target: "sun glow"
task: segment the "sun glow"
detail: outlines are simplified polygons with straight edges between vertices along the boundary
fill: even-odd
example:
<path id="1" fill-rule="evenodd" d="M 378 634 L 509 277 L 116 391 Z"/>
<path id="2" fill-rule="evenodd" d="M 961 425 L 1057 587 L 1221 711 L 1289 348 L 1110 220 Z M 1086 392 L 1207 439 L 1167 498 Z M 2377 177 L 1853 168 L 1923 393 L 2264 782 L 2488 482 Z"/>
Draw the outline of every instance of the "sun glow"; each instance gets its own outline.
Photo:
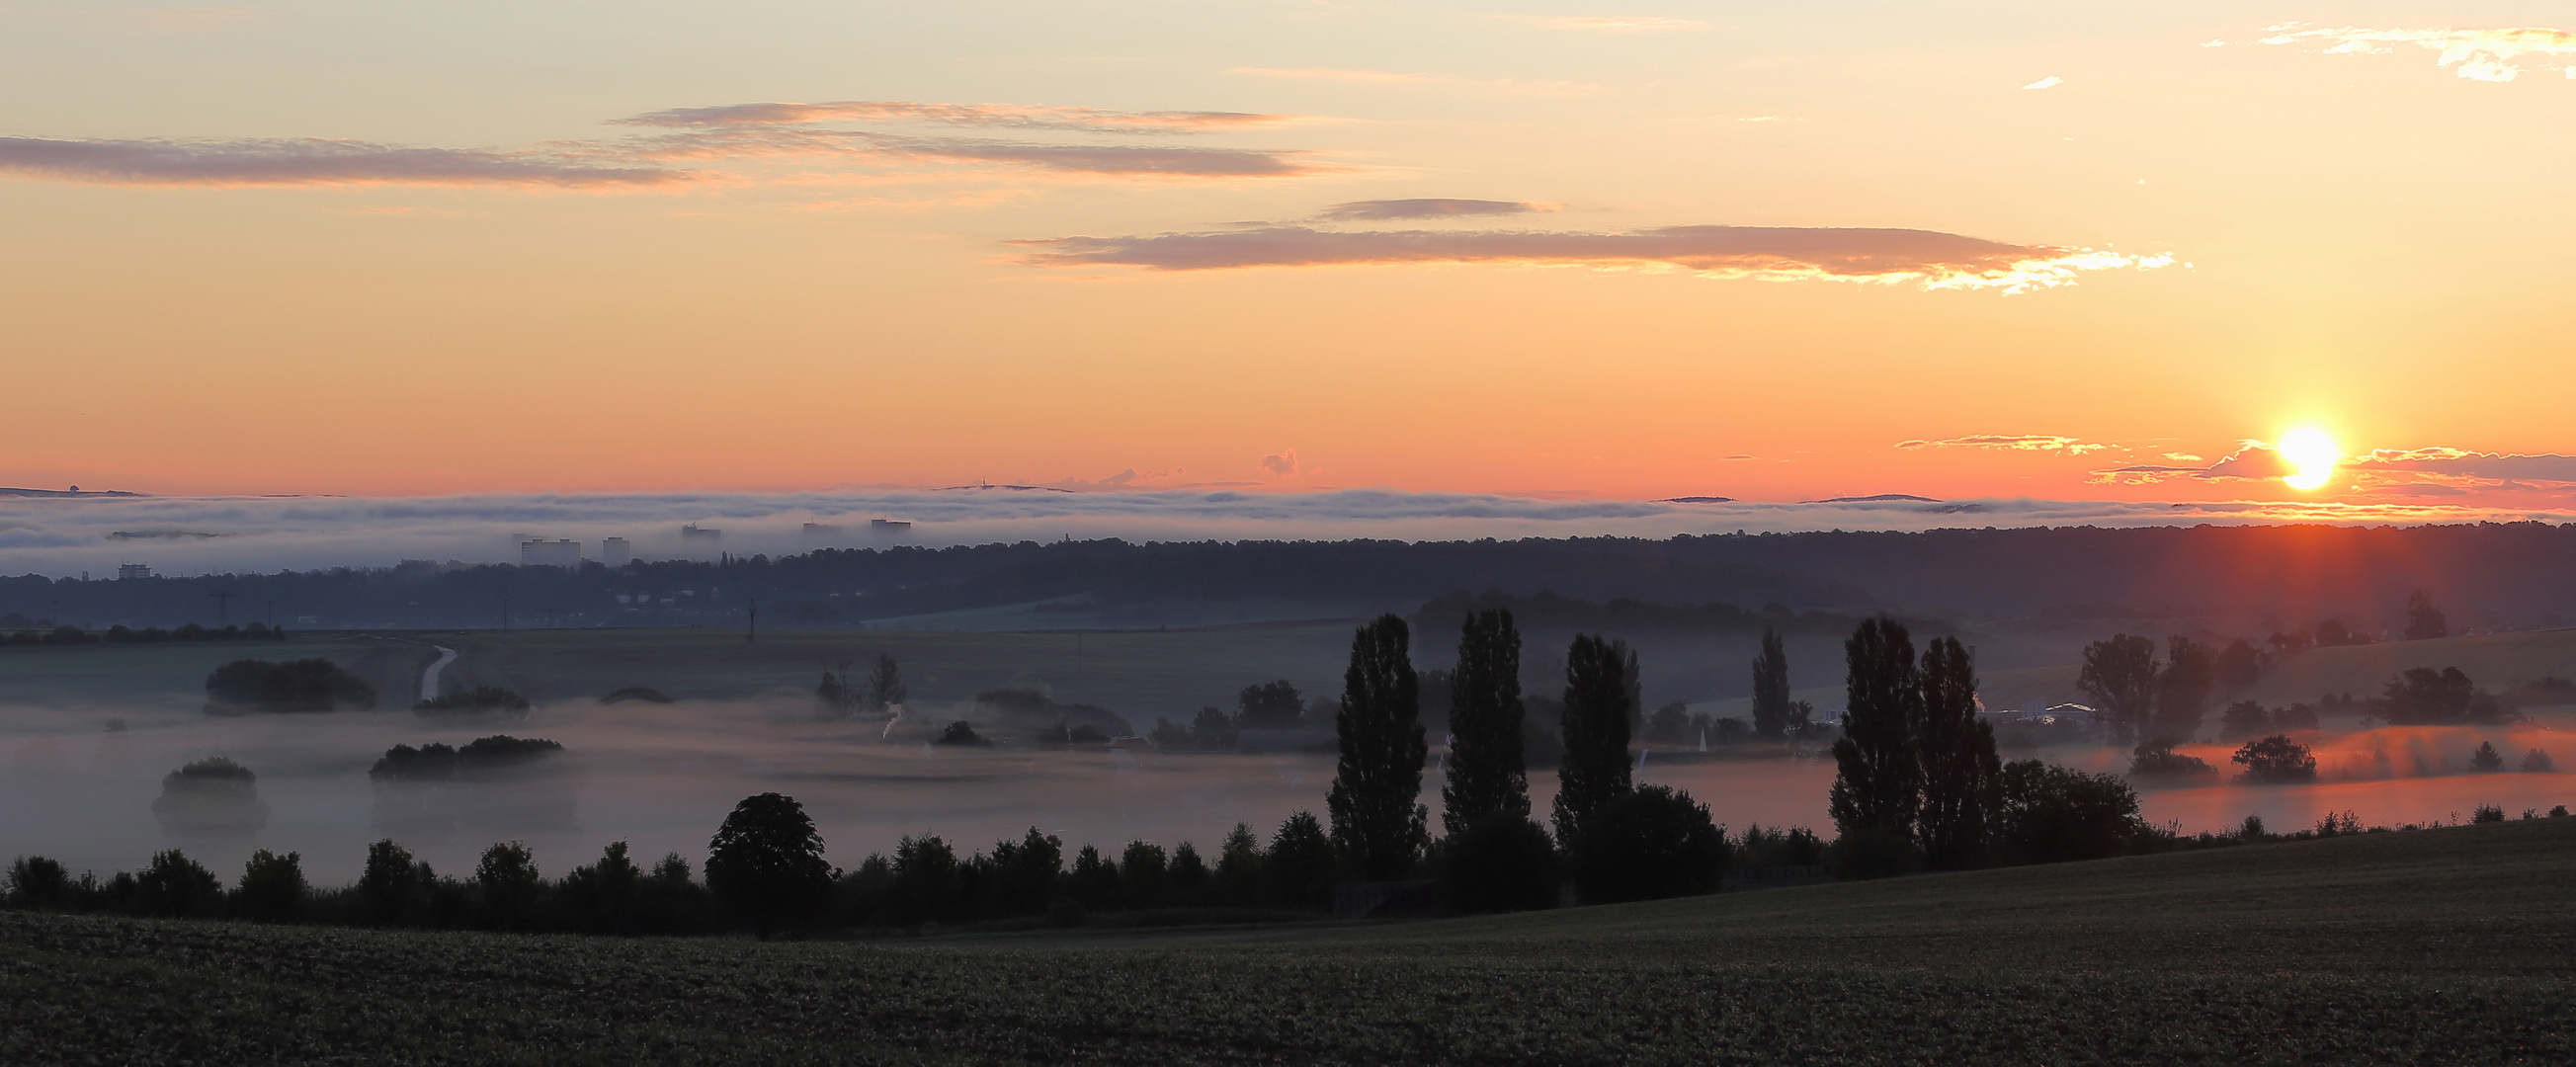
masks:
<path id="1" fill-rule="evenodd" d="M 2314 490 L 2328 481 L 2342 455 L 2333 439 L 2322 430 L 2311 427 L 2303 427 L 2287 432 L 2277 444 L 2278 455 L 2297 472 L 2282 477 L 2286 484 L 2298 490 Z"/>

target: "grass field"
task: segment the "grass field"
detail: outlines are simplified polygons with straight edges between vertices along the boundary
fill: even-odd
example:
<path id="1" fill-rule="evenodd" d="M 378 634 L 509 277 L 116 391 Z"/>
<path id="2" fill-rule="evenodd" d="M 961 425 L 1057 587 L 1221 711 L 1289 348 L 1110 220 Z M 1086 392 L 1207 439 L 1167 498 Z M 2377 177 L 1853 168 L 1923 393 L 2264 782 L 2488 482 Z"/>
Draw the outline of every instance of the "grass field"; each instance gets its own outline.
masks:
<path id="1" fill-rule="evenodd" d="M 596 940 L 0 915 L 0 1061 L 12 1063 L 422 1063 L 845 1062 L 2066 1064 L 2071 1063 L 2562 1063 L 2576 1057 L 2569 996 L 2576 993 L 2576 819 L 2442 829 L 1491 918 L 1251 929 L 962 936 L 854 944 Z"/>

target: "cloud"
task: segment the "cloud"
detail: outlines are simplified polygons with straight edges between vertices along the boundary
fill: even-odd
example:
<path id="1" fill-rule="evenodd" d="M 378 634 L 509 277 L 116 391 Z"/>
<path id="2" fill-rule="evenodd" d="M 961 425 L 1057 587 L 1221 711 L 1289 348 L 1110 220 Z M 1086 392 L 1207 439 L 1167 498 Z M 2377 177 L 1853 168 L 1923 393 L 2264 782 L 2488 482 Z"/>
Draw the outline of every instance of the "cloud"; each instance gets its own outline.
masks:
<path id="1" fill-rule="evenodd" d="M 1711 25 L 1704 21 L 1658 16 L 1571 16 L 1561 17 L 1505 16 L 1514 20 L 1554 29 L 1621 34 L 1691 32 L 1706 30 Z"/>
<path id="2" fill-rule="evenodd" d="M 2046 451 L 2080 455 L 2112 447 L 2106 444 L 2082 442 L 2076 438 L 2054 435 L 1970 435 L 1956 438 L 1936 440 L 1914 439 L 1900 442 L 1895 446 L 1901 449 L 1914 449 L 1948 447 L 1962 447 L 2019 451 Z"/>
<path id="3" fill-rule="evenodd" d="M 2299 473 L 2299 468 L 2283 457 L 2268 443 L 2245 440 L 2236 452 L 2208 466 L 2132 465 L 2095 472 L 2097 481 L 2134 483 L 2159 481 L 2172 477 L 2212 480 L 2257 480 L 2281 478 Z"/>
<path id="4" fill-rule="evenodd" d="M 1566 95 L 1596 93 L 1602 89 L 1599 85 L 1562 81 L 1537 82 L 1510 78 L 1483 80 L 1464 79 L 1424 72 L 1401 72 L 1339 68 L 1274 68 L 1245 66 L 1230 69 L 1230 73 L 1273 78 L 1358 82 L 1384 84 L 1458 85 L 1512 94 L 1533 95 Z"/>
<path id="5" fill-rule="evenodd" d="M 1422 198 L 1416 199 L 1370 200 L 1347 202 L 1330 206 L 1321 213 L 1321 218 L 1334 221 L 1382 220 L 1443 218 L 1518 214 L 1553 210 L 1551 206 L 1534 203 L 1468 199 Z"/>
<path id="6" fill-rule="evenodd" d="M 2482 453 L 2444 446 L 2414 449 L 2380 449 L 2351 460 L 2350 467 L 2357 472 L 2401 471 L 2502 483 L 2509 482 L 2576 483 L 2576 455 Z"/>
<path id="7" fill-rule="evenodd" d="M 1292 116 L 1236 112 L 1202 111 L 1129 112 L 1079 107 L 996 104 L 959 104 L 895 101 L 841 101 L 818 103 L 755 103 L 663 110 L 616 120 L 612 124 L 671 127 L 795 125 L 829 122 L 918 123 L 959 126 L 1061 130 L 1093 133 L 1152 134 L 1212 132 L 1289 122 Z"/>
<path id="8" fill-rule="evenodd" d="M 2022 90 L 2043 90 L 2053 88 L 2063 84 L 2063 78 L 2052 75 L 2021 86 Z"/>
<path id="9" fill-rule="evenodd" d="M 1127 265 L 1169 271 L 1276 266 L 1374 265 L 1408 263 L 1507 263 L 1685 270 L 1712 277 L 1769 280 L 1826 280 L 1917 284 L 1926 289 L 1995 288 L 2011 294 L 2075 283 L 2079 272 L 2115 268 L 2152 269 L 2173 262 L 2167 255 L 2139 256 L 2087 249 L 2016 245 L 1930 231 L 1894 229 L 1679 226 L 1625 233 L 1389 231 L 1332 232 L 1300 227 L 1272 227 L 1224 233 L 1171 233 L 1153 236 L 1075 237 L 1011 242 L 1031 250 L 1020 261 L 1033 266 Z"/>
<path id="10" fill-rule="evenodd" d="M 1264 455 L 1259 464 L 1274 477 L 1287 477 L 1295 475 L 1299 469 L 1298 457 L 1294 448 L 1284 450 L 1280 453 Z"/>
<path id="11" fill-rule="evenodd" d="M 31 177 L 111 184 L 186 186 L 413 185 L 456 186 L 546 186 L 580 189 L 641 188 L 691 182 L 702 175 L 629 161 L 599 161 L 560 153 L 420 148 L 344 140 L 308 139 L 165 140 L 60 140 L 0 136 L 0 171 Z"/>
<path id="12" fill-rule="evenodd" d="M 2322 43 L 2326 54 L 2387 54 L 2397 45 L 2411 45 L 2439 53 L 2436 66 L 2453 69 L 2459 78 L 2490 82 L 2514 81 L 2523 72 L 2522 60 L 2544 69 L 2557 69 L 2576 79 L 2576 32 L 2540 27 L 2489 29 L 2432 29 L 2298 28 L 2305 24 L 2291 23 L 2268 28 L 2260 43 L 2274 45 Z"/>

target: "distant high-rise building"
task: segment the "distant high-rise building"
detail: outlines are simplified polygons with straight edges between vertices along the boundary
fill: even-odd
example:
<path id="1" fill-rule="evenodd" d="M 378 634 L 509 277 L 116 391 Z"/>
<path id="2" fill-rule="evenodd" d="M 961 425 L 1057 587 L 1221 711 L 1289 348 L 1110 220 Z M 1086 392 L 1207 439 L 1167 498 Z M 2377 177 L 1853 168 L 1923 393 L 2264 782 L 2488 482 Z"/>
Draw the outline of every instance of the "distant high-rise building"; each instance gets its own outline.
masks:
<path id="1" fill-rule="evenodd" d="M 721 539 L 723 531 L 719 528 L 708 528 L 702 527 L 690 522 L 681 528 L 682 541 L 702 541 L 713 542 Z"/>
<path id="2" fill-rule="evenodd" d="M 551 540 L 533 539 L 522 542 L 520 565 L 525 566 L 556 566 L 568 568 L 578 568 L 581 562 L 581 547 L 578 541 L 567 539 Z"/>
<path id="3" fill-rule="evenodd" d="M 831 524 L 812 522 L 802 523 L 802 532 L 805 537 L 812 538 L 826 538 L 839 536 L 842 532 L 842 527 L 836 524 Z"/>
<path id="4" fill-rule="evenodd" d="M 624 537 L 607 537 L 601 542 L 600 561 L 608 567 L 621 567 L 633 559 L 630 542 Z"/>
<path id="5" fill-rule="evenodd" d="M 126 579 L 149 578 L 154 576 L 151 566 L 147 564 L 135 563 L 119 564 L 118 575 L 119 580 Z"/>
<path id="6" fill-rule="evenodd" d="M 870 523 L 872 533 L 884 535 L 899 535 L 908 533 L 912 522 L 902 520 L 874 519 Z"/>

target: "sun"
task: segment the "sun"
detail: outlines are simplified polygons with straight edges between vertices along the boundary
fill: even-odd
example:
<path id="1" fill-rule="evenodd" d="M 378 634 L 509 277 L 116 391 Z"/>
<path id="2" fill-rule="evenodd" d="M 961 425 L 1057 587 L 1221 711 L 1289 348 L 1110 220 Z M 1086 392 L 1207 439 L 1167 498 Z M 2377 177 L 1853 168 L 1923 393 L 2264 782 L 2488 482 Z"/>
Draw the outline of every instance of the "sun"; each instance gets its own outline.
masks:
<path id="1" fill-rule="evenodd" d="M 2286 484 L 2298 490 L 2313 490 L 2328 482 L 2342 456 L 2335 441 L 2322 430 L 2312 427 L 2302 427 L 2286 432 L 2276 446 L 2278 455 L 2297 472 L 2282 477 Z"/>

